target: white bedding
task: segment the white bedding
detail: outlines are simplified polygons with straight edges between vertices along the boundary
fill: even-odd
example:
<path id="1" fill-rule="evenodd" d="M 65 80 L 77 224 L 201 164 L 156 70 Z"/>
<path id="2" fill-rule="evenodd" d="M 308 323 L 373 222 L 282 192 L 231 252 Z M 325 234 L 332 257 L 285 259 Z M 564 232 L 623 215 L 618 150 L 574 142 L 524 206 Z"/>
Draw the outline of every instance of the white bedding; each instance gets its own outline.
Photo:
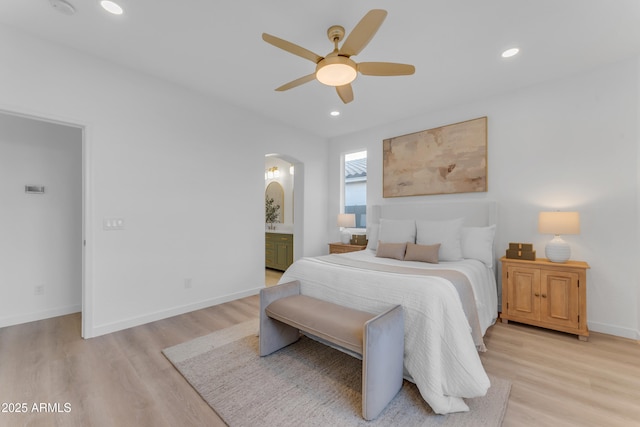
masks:
<path id="1" fill-rule="evenodd" d="M 406 374 L 418 387 L 423 397 L 435 412 L 441 414 L 464 411 L 469 409 L 463 399 L 481 396 L 487 393 L 490 383 L 482 365 L 471 335 L 471 329 L 463 311 L 462 304 L 455 288 L 448 280 L 438 277 L 365 270 L 343 265 L 332 264 L 320 257 L 299 259 L 281 277 L 280 283 L 296 280 L 301 280 L 301 293 L 364 311 L 381 312 L 396 304 L 403 305 L 405 316 L 405 350 L 404 361 Z M 339 256 L 369 262 L 429 269 L 452 269 L 463 273 L 471 282 L 478 311 L 478 315 L 483 335 L 488 327 L 495 322 L 497 315 L 497 296 L 494 272 L 478 260 L 465 259 L 461 261 L 432 264 L 375 257 L 375 252 L 367 250 L 345 254 Z"/>

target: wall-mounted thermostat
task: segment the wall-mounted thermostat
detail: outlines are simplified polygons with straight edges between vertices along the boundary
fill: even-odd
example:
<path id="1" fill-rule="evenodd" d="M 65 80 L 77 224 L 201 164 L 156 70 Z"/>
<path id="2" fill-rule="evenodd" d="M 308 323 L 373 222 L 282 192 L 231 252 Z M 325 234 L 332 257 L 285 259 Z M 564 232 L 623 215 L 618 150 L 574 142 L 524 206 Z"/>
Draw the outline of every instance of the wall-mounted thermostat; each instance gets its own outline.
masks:
<path id="1" fill-rule="evenodd" d="M 44 194 L 45 192 L 45 187 L 43 186 L 29 185 L 25 185 L 25 193 L 34 194 Z"/>

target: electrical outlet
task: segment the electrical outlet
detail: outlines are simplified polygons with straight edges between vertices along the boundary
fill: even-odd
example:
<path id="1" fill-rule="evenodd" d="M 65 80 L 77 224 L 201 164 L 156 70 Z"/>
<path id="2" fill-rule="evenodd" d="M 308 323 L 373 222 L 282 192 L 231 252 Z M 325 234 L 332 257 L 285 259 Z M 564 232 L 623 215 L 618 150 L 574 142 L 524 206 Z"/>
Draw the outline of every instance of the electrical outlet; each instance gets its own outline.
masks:
<path id="1" fill-rule="evenodd" d="M 37 295 L 43 295 L 44 293 L 44 285 L 39 285 L 34 288 L 34 294 Z"/>
<path id="2" fill-rule="evenodd" d="M 184 281 L 184 288 L 186 289 L 190 289 L 192 286 L 192 279 L 190 278 L 185 278 Z"/>

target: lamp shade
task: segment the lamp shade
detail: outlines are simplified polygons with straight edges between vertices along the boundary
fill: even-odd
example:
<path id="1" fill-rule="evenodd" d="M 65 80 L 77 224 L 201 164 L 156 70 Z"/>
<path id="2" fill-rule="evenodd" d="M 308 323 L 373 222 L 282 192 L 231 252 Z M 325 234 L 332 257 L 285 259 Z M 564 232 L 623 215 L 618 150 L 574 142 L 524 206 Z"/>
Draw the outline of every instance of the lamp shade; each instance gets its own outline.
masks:
<path id="1" fill-rule="evenodd" d="M 339 214 L 338 217 L 337 221 L 337 225 L 340 227 L 355 227 L 356 223 L 355 218 L 355 214 Z"/>
<path id="2" fill-rule="evenodd" d="M 569 234 L 580 234 L 580 221 L 578 212 L 540 212 L 539 215 L 538 227 L 539 233 L 544 234 L 564 235 Z"/>

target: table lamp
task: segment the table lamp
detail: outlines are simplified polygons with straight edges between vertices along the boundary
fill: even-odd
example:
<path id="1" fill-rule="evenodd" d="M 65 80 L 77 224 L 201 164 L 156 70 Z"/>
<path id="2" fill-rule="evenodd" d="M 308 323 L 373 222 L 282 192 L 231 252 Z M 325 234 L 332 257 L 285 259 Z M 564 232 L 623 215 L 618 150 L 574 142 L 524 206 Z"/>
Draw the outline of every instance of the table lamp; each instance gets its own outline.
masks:
<path id="1" fill-rule="evenodd" d="M 355 218 L 355 214 L 351 213 L 352 214 L 347 213 L 338 215 L 337 224 L 341 229 L 341 242 L 344 244 L 350 244 L 351 234 L 347 229 L 349 227 L 355 227 L 356 223 Z"/>
<path id="2" fill-rule="evenodd" d="M 548 242 L 545 248 L 545 255 L 551 262 L 563 263 L 570 259 L 571 251 L 569 244 L 562 239 L 559 235 L 570 234 L 580 234 L 580 221 L 578 212 L 557 212 L 539 212 L 538 230 L 542 234 L 553 234 L 554 238 Z"/>

